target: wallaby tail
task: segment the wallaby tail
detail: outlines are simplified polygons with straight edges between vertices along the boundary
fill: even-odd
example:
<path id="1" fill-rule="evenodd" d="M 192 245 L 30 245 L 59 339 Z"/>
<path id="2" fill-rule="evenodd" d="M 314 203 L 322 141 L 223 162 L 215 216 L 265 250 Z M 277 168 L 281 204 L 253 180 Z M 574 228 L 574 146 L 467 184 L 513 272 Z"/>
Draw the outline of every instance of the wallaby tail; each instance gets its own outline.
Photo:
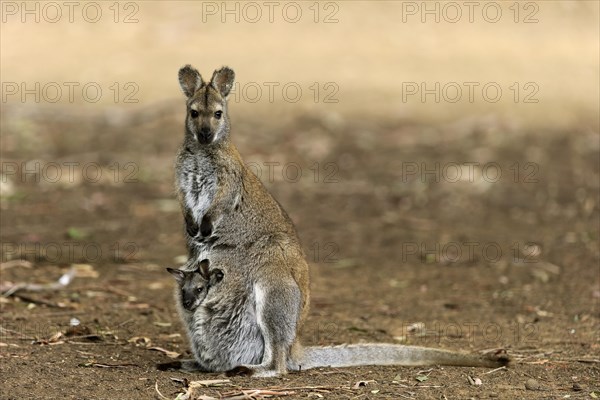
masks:
<path id="1" fill-rule="evenodd" d="M 424 347 L 387 344 L 359 344 L 357 345 L 346 345 L 323 347 L 307 347 L 303 349 L 303 353 L 296 362 L 290 363 L 289 368 L 295 370 L 301 370 L 319 367 L 346 367 L 355 366 L 378 365 L 421 366 L 435 365 L 477 367 L 499 367 L 509 364 L 509 359 L 505 352 L 484 355 L 474 354 L 468 354 Z"/>

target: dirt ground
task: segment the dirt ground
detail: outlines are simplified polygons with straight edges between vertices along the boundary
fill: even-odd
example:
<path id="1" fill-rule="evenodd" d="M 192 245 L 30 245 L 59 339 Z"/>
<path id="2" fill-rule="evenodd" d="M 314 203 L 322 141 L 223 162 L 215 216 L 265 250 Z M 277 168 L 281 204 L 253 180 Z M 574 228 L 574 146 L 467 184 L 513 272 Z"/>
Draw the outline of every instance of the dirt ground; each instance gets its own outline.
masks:
<path id="1" fill-rule="evenodd" d="M 197 390 L 196 395 L 221 396 L 252 388 L 288 390 L 286 398 L 546 399 L 555 398 L 587 399 L 600 397 L 599 324 L 599 134 L 585 125 L 566 131 L 523 131 L 493 118 L 474 118 L 435 126 L 402 120 L 352 119 L 342 115 L 303 113 L 262 118 L 233 110 L 233 138 L 245 159 L 288 212 L 296 224 L 311 265 L 312 308 L 301 338 L 308 345 L 372 342 L 404 343 L 470 351 L 505 348 L 514 361 L 508 369 L 373 367 L 313 370 L 272 379 L 226 378 L 223 374 L 192 374 L 157 370 L 156 365 L 190 353 L 172 298 L 173 280 L 163 267 L 178 265 L 184 252 L 181 217 L 172 184 L 174 154 L 182 138 L 183 105 L 170 103 L 112 118 L 109 113 L 82 116 L 22 107 L 4 107 L 3 156 L 1 241 L 2 245 L 2 292 L 19 283 L 52 284 L 71 269 L 76 273 L 71 283 L 57 290 L 21 291 L 0 300 L 0 390 L 2 399 L 98 399 L 175 398 L 190 380 L 227 379 L 231 381 Z"/>
<path id="2" fill-rule="evenodd" d="M 231 379 L 196 389 L 194 396 L 230 397 L 250 389 L 270 389 L 282 398 L 435 399 L 495 398 L 506 399 L 600 398 L 600 299 L 599 34 L 598 1 L 554 1 L 492 2 L 502 9 L 502 19 L 492 22 L 480 1 L 470 22 L 467 2 L 386 1 L 300 2 L 303 18 L 293 24 L 281 12 L 288 2 L 279 3 L 274 21 L 268 21 L 266 6 L 258 23 L 226 12 L 234 7 L 251 12 L 242 2 L 92 2 L 102 10 L 101 20 L 89 22 L 95 8 L 77 4 L 72 22 L 63 2 L 2 2 L 0 71 L 3 85 L 0 118 L 0 399 L 175 399 L 195 380 Z M 244 158 L 295 221 L 311 266 L 312 307 L 301 337 L 306 345 L 376 342 L 421 345 L 474 352 L 504 348 L 514 361 L 508 369 L 375 367 L 311 370 L 275 379 L 255 379 L 156 370 L 158 364 L 189 356 L 188 344 L 174 307 L 172 278 L 163 268 L 180 265 L 185 252 L 181 217 L 173 186 L 173 159 L 183 135 L 183 103 L 175 72 L 185 63 L 192 63 L 208 78 L 213 69 L 225 64 L 235 69 L 238 85 L 231 101 L 233 138 Z M 489 102 L 481 89 L 487 85 L 499 86 L 504 96 Z M 284 99 L 286 84 L 303 90 L 298 102 Z M 446 89 L 424 96 L 437 86 L 464 90 L 456 103 Z M 456 5 L 463 8 L 461 21 L 449 21 Z M 63 274 L 75 274 L 66 287 L 56 284 Z M 477 83 L 474 100 L 467 96 L 467 84 Z M 97 98 L 82 89 L 89 85 L 102 91 Z M 252 89 L 258 86 L 263 95 L 255 103 Z M 278 84 L 271 101 L 267 85 Z M 443 19 L 426 11 L 437 6 Z M 38 285 L 21 290 L 11 293 L 20 284 Z M 423 90 L 408 97 L 406 88 Z M 63 18 L 54 21 L 57 6 Z"/>

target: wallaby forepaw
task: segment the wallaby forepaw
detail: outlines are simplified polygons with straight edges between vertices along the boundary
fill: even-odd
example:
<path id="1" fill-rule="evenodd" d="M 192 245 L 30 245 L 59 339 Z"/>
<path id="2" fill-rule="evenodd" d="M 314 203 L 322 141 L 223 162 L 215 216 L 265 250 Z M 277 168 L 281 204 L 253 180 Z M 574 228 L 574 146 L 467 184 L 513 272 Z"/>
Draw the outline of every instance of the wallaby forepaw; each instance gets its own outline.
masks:
<path id="1" fill-rule="evenodd" d="M 251 376 L 254 374 L 254 370 L 250 368 L 243 366 L 238 366 L 226 372 L 226 376 Z"/>

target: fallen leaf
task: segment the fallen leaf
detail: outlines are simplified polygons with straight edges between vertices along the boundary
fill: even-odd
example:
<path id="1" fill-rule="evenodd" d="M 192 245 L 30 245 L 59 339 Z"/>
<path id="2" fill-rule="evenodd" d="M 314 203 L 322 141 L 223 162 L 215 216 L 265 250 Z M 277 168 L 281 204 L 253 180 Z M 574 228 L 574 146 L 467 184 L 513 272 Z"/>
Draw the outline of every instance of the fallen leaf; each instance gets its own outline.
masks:
<path id="1" fill-rule="evenodd" d="M 183 355 L 182 354 L 164 349 L 165 348 L 158 347 L 154 346 L 156 347 L 149 347 L 148 350 L 158 351 L 161 352 L 166 355 L 170 358 L 175 358 L 173 359 L 179 358 Z"/>
<path id="2" fill-rule="evenodd" d="M 181 334 L 179 333 L 173 333 L 171 334 L 161 334 L 158 336 L 162 339 L 171 339 L 180 338 L 181 336 Z"/>
<path id="3" fill-rule="evenodd" d="M 92 265 L 86 264 L 74 264 L 71 266 L 75 271 L 75 275 L 76 277 L 87 278 L 98 278 L 99 276 L 99 272 L 94 269 Z"/>
<path id="4" fill-rule="evenodd" d="M 48 342 L 51 343 L 58 342 L 62 337 L 63 339 L 63 333 L 61 332 L 57 332 L 48 339 Z"/>
<path id="5" fill-rule="evenodd" d="M 426 333 L 426 328 L 424 323 L 422 322 L 417 322 L 412 324 L 407 327 L 407 332 L 416 336 L 425 336 L 427 332 Z"/>
<path id="6" fill-rule="evenodd" d="M 422 382 L 426 381 L 428 380 L 428 376 L 422 375 L 417 375 L 415 378 L 417 381 Z"/>
<path id="7" fill-rule="evenodd" d="M 218 387 L 231 382 L 227 379 L 218 379 L 214 380 L 191 381 L 187 387 L 186 392 L 178 394 L 175 400 L 219 400 L 216 398 L 200 394 L 199 391 L 207 387 Z M 268 396 L 261 396 L 267 393 L 256 393 L 261 391 L 259 390 L 248 390 L 241 393 L 241 396 L 231 396 L 221 397 L 219 398 L 242 399 L 255 399 L 267 397 Z"/>
<path id="8" fill-rule="evenodd" d="M 138 367 L 138 365 L 130 363 L 116 364 L 112 364 L 96 363 L 93 362 L 89 363 L 81 364 L 81 366 L 88 367 L 110 368 L 117 368 L 134 367 Z"/>
<path id="9" fill-rule="evenodd" d="M 158 388 L 158 380 L 156 380 L 155 383 L 155 390 L 160 397 L 160 398 L 168 400 L 168 398 L 163 395 Z"/>
<path id="10" fill-rule="evenodd" d="M 191 381 L 189 384 L 190 387 L 195 386 L 207 387 L 216 386 L 221 386 L 226 383 L 230 383 L 230 379 L 212 379 L 214 380 L 209 380 Z"/>
<path id="11" fill-rule="evenodd" d="M 189 385 L 189 380 L 186 378 L 179 378 L 171 377 L 170 379 L 175 382 L 182 384 L 184 387 L 188 387 Z"/>
<path id="12" fill-rule="evenodd" d="M 359 389 L 360 387 L 364 387 L 368 385 L 370 383 L 377 382 L 374 380 L 369 380 L 365 381 L 360 381 L 356 382 L 352 388 L 353 389 Z"/>
<path id="13" fill-rule="evenodd" d="M 137 345 L 140 345 L 149 346 L 151 342 L 151 339 L 147 337 L 140 336 L 136 336 L 129 339 L 128 340 L 129 343 L 133 343 Z"/>
<path id="14" fill-rule="evenodd" d="M 36 340 L 32 343 L 34 344 L 45 345 L 50 345 L 65 344 L 64 340 L 61 340 L 64 336 L 62 332 L 57 332 L 48 339 L 44 339 Z"/>
<path id="15" fill-rule="evenodd" d="M 82 325 L 73 325 L 75 326 L 70 326 L 65 332 L 65 336 L 69 337 L 72 336 L 80 336 L 87 335 L 91 334 L 91 330 L 87 327 Z"/>

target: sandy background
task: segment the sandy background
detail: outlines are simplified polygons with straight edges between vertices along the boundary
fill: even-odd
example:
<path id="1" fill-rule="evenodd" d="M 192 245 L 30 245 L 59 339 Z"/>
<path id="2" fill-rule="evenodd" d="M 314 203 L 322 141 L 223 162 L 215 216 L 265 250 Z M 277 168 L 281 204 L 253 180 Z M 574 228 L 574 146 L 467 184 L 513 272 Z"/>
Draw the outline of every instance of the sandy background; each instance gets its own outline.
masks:
<path id="1" fill-rule="evenodd" d="M 57 9 L 38 2 L 39 22 L 35 22 L 36 14 L 24 14 L 20 3 L 3 2 L 2 47 L 1 73 L 3 82 L 26 83 L 27 87 L 55 82 L 63 87 L 63 95 L 56 104 L 41 99 L 38 104 L 30 94 L 25 101 L 26 106 L 55 106 L 65 103 L 93 112 L 104 107 L 117 107 L 116 112 L 181 98 L 176 78 L 178 68 L 187 63 L 195 65 L 208 80 L 214 68 L 224 65 L 234 68 L 241 86 L 248 91 L 236 99 L 239 112 L 253 114 L 283 109 L 285 113 L 310 112 L 347 114 L 357 119 L 372 117 L 389 120 L 451 121 L 463 118 L 497 118 L 522 127 L 565 127 L 582 124 L 597 130 L 599 102 L 599 6 L 597 1 L 481 2 L 470 8 L 461 2 L 396 2 L 390 1 L 276 3 L 271 9 L 259 1 L 250 6 L 242 2 L 146 2 L 120 3 L 118 9 L 106 1 L 90 8 L 83 3 L 73 9 L 70 24 L 68 7 L 61 6 L 59 19 Z M 422 101 L 420 94 L 406 95 L 407 85 L 425 83 L 427 89 L 434 89 L 436 81 L 440 83 L 440 103 L 430 94 Z M 104 92 L 96 104 L 83 99 L 81 89 L 88 82 L 97 82 Z M 486 101 L 482 89 L 488 83 L 496 83 L 503 90 L 498 102 Z M 303 89 L 297 102 L 286 101 L 281 89 L 288 83 L 297 84 Z M 133 87 L 123 88 L 127 82 L 133 82 L 139 90 L 133 96 L 139 104 L 124 103 L 125 95 L 134 91 Z M 80 83 L 71 104 L 64 82 Z M 455 99 L 457 86 L 463 90 L 458 102 L 446 101 L 441 89 L 450 82 L 446 99 Z M 6 96 L 2 104 L 22 103 L 18 94 Z M 477 84 L 471 102 L 465 81 Z M 267 82 L 278 82 L 271 102 Z M 121 88 L 116 105 L 112 86 L 116 81 Z M 324 103 L 327 94 L 338 103 Z M 319 84 L 320 92 L 315 100 L 315 81 Z M 526 103 L 528 93 L 538 103 Z M 515 102 L 515 81 L 520 88 Z M 296 98 L 292 87 L 288 98 Z M 489 96 L 494 99 L 495 91 L 490 88 Z M 256 90 L 256 83 L 262 90 L 262 97 Z M 35 10 L 33 1 L 28 7 Z"/>

